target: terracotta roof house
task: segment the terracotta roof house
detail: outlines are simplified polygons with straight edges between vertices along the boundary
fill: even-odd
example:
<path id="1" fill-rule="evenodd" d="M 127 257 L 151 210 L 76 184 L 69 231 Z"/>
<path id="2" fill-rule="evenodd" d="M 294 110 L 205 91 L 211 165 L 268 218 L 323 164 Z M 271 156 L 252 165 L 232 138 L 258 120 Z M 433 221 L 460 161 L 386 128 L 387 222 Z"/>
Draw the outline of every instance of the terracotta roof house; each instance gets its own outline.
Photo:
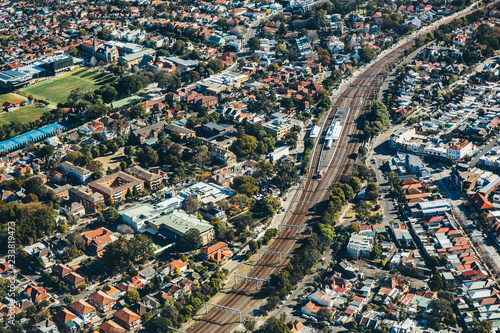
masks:
<path id="1" fill-rule="evenodd" d="M 96 313 L 96 308 L 91 305 L 85 301 L 83 300 L 79 300 L 69 305 L 70 310 L 74 312 L 76 314 L 86 322 L 90 321 L 94 316 Z"/>
<path id="2" fill-rule="evenodd" d="M 116 300 L 105 292 L 101 290 L 96 292 L 89 295 L 88 298 L 89 303 L 96 307 L 100 312 L 104 312 L 105 313 L 111 310 L 116 303 Z"/>
<path id="3" fill-rule="evenodd" d="M 23 292 L 24 296 L 28 298 L 35 304 L 42 301 L 47 299 L 51 297 L 50 296 L 47 292 L 46 294 L 45 288 L 33 285 L 29 285 Z"/>
<path id="4" fill-rule="evenodd" d="M 78 332 L 81 325 L 83 325 L 83 321 L 77 317 L 77 316 L 67 309 L 63 308 L 62 310 L 55 314 L 53 318 L 55 322 L 59 325 L 63 332 Z"/>
<path id="5" fill-rule="evenodd" d="M 82 236 L 86 244 L 87 249 L 93 253 L 97 254 L 101 253 L 106 245 L 112 241 L 111 237 L 112 231 L 102 227 L 95 230 L 86 233 Z"/>
<path id="6" fill-rule="evenodd" d="M 171 273 L 174 272 L 175 268 L 179 268 L 179 269 L 181 273 L 185 271 L 187 268 L 187 263 L 182 261 L 181 259 L 180 259 L 172 261 L 169 265 L 170 265 L 170 271 Z"/>
<path id="7" fill-rule="evenodd" d="M 114 314 L 114 316 L 119 324 L 125 328 L 129 330 L 134 330 L 138 328 L 140 326 L 141 322 L 141 317 L 127 308 L 123 308 L 118 311 Z"/>
<path id="8" fill-rule="evenodd" d="M 67 266 L 62 264 L 58 264 L 58 265 L 52 267 L 52 272 L 55 274 L 61 276 L 59 277 L 63 277 L 73 271 L 71 268 Z"/>
<path id="9" fill-rule="evenodd" d="M 120 296 L 121 291 L 113 286 L 106 286 L 101 290 L 104 292 L 108 295 L 116 299 Z"/>
<path id="10" fill-rule="evenodd" d="M 69 282 L 73 289 L 77 289 L 78 288 L 82 285 L 85 284 L 85 278 L 84 278 L 80 275 L 74 272 L 72 272 L 63 277 L 63 278 Z"/>
<path id="11" fill-rule="evenodd" d="M 472 200 L 476 206 L 477 210 L 482 211 L 488 210 L 493 208 L 493 206 L 489 200 L 486 197 L 479 193 L 476 193 L 472 198 Z"/>
<path id="12" fill-rule="evenodd" d="M 202 253 L 205 259 L 211 259 L 216 262 L 218 263 L 224 259 L 224 258 L 228 258 L 232 256 L 232 251 L 229 250 L 227 244 L 223 242 L 219 242 L 213 245 L 209 246 L 208 246 L 202 249 Z"/>
<path id="13" fill-rule="evenodd" d="M 127 330 L 114 321 L 110 320 L 107 321 L 100 325 L 100 331 L 106 333 L 122 333 L 127 331 Z"/>

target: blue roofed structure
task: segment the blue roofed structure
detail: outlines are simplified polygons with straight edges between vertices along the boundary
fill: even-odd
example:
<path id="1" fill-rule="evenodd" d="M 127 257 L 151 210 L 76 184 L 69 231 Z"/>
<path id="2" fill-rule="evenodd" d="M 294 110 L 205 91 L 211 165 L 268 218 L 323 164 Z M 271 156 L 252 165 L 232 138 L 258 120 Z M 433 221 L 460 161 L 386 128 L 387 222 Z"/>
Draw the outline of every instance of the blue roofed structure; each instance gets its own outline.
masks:
<path id="1" fill-rule="evenodd" d="M 8 152 L 17 149 L 21 148 L 29 142 L 37 142 L 47 138 L 55 134 L 66 130 L 66 127 L 58 123 L 45 126 L 39 129 L 28 132 L 7 140 L 0 142 L 0 152 Z"/>

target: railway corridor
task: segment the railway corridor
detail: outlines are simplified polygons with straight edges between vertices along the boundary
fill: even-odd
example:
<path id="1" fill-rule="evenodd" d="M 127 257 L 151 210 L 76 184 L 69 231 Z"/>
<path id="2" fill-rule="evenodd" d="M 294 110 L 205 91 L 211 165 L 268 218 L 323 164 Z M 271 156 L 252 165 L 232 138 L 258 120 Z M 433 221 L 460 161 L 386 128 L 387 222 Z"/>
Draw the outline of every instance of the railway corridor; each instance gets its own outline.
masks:
<path id="1" fill-rule="evenodd" d="M 313 149 L 308 175 L 304 178 L 291 206 L 284 219 L 282 224 L 302 226 L 308 225 L 314 214 L 314 205 L 327 199 L 334 185 L 338 183 L 342 176 L 346 174 L 353 165 L 353 161 L 349 157 L 357 152 L 362 132 L 358 127 L 358 118 L 368 112 L 372 101 L 385 76 L 388 65 L 397 61 L 401 58 L 404 50 L 409 48 L 414 42 L 410 41 L 390 52 L 354 77 L 349 84 L 341 89 L 338 96 L 332 96 L 333 103 L 330 110 L 321 123 L 321 132 Z M 243 318 L 254 315 L 253 311 L 265 303 L 263 288 L 257 289 L 254 281 L 241 281 L 231 292 L 227 293 L 219 305 L 240 311 L 238 312 L 212 307 L 202 319 L 190 328 L 188 332 L 198 333 L 231 332 L 235 330 L 239 324 L 239 315 Z M 260 279 L 269 279 L 272 274 L 277 272 L 288 263 L 289 259 L 285 256 L 280 262 L 277 255 L 273 253 L 264 253 L 259 261 L 248 276 Z M 281 228 L 277 238 L 273 240 L 267 250 L 283 253 L 292 254 L 298 245 L 297 241 L 301 236 L 297 228 Z M 324 149 L 325 137 L 328 127 L 337 122 L 343 126 L 339 137 L 332 145 L 330 149 Z M 319 179 L 315 179 L 319 172 L 323 176 Z"/>

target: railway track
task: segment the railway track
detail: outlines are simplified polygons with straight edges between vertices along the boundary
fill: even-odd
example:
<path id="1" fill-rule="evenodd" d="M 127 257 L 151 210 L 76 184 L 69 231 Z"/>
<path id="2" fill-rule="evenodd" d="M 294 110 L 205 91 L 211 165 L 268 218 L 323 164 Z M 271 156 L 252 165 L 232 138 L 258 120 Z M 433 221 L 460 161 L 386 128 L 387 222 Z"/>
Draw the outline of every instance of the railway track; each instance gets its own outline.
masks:
<path id="1" fill-rule="evenodd" d="M 293 210 L 285 217 L 286 225 L 306 225 L 310 219 L 313 203 L 322 202 L 328 198 L 333 188 L 350 169 L 354 162 L 349 156 L 356 153 L 360 142 L 359 137 L 362 132 L 358 127 L 357 119 L 368 112 L 376 92 L 384 79 L 388 65 L 400 61 L 403 55 L 413 44 L 413 39 L 396 48 L 367 68 L 346 87 L 334 101 L 330 110 L 322 124 L 321 133 L 311 155 L 311 162 L 307 177 L 302 182 L 293 203 Z M 223 298 L 219 304 L 225 307 L 240 310 L 242 318 L 253 315 L 252 311 L 264 303 L 262 299 L 255 296 L 259 291 L 254 282 L 246 281 L 239 284 Z M 212 309 L 203 319 L 190 328 L 188 332 L 198 333 L 233 332 L 239 324 L 237 313 L 220 309 Z M 348 110 L 340 137 L 336 144 L 333 155 L 326 166 L 321 160 L 322 148 L 322 142 L 328 128 L 336 118 L 337 112 L 340 108 Z M 263 279 L 267 279 L 287 264 L 289 260 L 285 258 L 280 262 L 275 254 L 265 253 L 248 276 Z M 271 244 L 268 249 L 272 251 L 284 253 L 293 253 L 298 245 L 296 236 L 301 237 L 300 232 L 295 228 L 282 228 L 277 237 Z M 324 175 L 320 181 L 313 179 L 317 174 L 319 168 L 323 168 Z"/>

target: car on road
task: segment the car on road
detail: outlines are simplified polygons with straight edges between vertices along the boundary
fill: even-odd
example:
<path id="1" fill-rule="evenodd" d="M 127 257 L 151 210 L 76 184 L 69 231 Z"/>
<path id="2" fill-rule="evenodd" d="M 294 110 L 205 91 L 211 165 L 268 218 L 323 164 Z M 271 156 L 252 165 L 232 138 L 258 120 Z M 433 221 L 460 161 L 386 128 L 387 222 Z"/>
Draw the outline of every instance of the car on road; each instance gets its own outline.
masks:
<path id="1" fill-rule="evenodd" d="M 311 316 L 310 319 L 311 321 L 316 322 L 318 321 L 316 318 Z"/>
<path id="2" fill-rule="evenodd" d="M 309 316 L 305 314 L 302 314 L 301 317 L 305 319 L 309 319 Z"/>

